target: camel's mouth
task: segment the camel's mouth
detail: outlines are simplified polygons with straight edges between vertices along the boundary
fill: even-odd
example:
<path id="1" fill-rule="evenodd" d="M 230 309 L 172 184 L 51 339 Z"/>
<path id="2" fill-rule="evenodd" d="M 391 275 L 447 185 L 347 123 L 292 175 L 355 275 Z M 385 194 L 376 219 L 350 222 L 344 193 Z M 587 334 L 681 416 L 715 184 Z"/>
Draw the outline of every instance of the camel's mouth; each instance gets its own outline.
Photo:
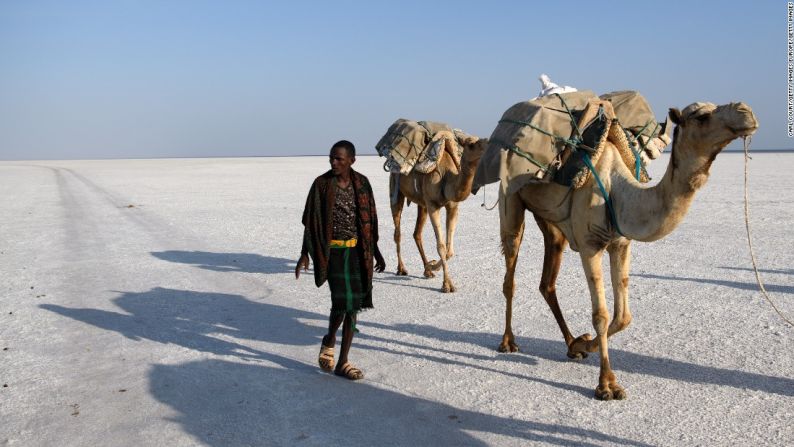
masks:
<path id="1" fill-rule="evenodd" d="M 746 138 L 752 135 L 757 130 L 758 126 L 757 124 L 752 126 L 744 128 L 735 128 L 729 127 L 729 129 L 735 136 L 728 138 L 721 142 L 716 146 L 720 148 L 720 150 L 726 147 L 737 138 Z"/>
<path id="2" fill-rule="evenodd" d="M 729 126 L 730 130 L 738 137 L 746 137 L 751 135 L 758 129 L 758 121 L 750 107 L 742 103 L 732 104 L 731 105 L 733 109 L 740 114 L 734 123 L 734 126 Z"/>
<path id="3" fill-rule="evenodd" d="M 731 131 L 739 137 L 746 137 L 752 135 L 758 128 L 758 124 L 756 123 L 752 125 L 747 127 L 741 128 L 730 128 Z"/>

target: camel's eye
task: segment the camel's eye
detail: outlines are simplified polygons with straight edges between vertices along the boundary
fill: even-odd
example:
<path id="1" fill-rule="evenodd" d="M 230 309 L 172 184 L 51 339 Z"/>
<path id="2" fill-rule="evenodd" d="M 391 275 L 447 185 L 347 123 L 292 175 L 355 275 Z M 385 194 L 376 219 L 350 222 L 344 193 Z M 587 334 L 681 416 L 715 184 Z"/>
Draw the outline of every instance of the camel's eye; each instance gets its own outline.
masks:
<path id="1" fill-rule="evenodd" d="M 698 122 L 702 124 L 707 122 L 709 120 L 710 116 L 710 114 L 702 114 L 704 115 L 697 116 L 696 119 Z"/>

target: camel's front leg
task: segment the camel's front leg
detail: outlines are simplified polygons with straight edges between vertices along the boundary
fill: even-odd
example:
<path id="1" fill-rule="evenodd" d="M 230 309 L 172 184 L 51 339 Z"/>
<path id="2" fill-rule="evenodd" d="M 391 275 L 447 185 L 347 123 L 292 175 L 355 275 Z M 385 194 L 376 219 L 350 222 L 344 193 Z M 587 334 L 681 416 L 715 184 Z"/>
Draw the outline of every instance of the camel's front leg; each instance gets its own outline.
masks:
<path id="1" fill-rule="evenodd" d="M 568 349 L 568 358 L 577 359 L 587 358 L 588 354 L 582 347 L 583 343 L 592 340 L 591 334 L 585 334 L 575 339 L 569 329 L 560 308 L 556 292 L 556 282 L 562 261 L 564 248 L 567 244 L 567 240 L 561 231 L 554 225 L 537 216 L 534 216 L 537 224 L 544 238 L 544 260 L 539 290 L 550 308 L 561 331 Z M 571 348 L 575 346 L 581 349 L 575 350 Z"/>
<path id="2" fill-rule="evenodd" d="M 423 228 L 427 220 L 427 209 L 423 206 L 417 204 L 417 218 L 414 230 L 413 236 L 422 261 L 424 270 L 423 275 L 427 278 L 436 277 L 432 270 L 436 270 L 433 262 L 428 261 L 424 249 L 422 235 Z"/>
<path id="3" fill-rule="evenodd" d="M 399 189 L 399 174 L 390 174 L 390 196 L 393 200 L 391 202 L 391 209 L 394 225 L 394 239 L 396 247 L 398 262 L 396 274 L 399 275 L 407 275 L 407 271 L 405 268 L 401 254 L 401 215 L 405 201 L 405 197 Z"/>
<path id="4" fill-rule="evenodd" d="M 443 277 L 442 292 L 455 292 L 455 288 L 450 277 L 448 269 L 445 235 L 441 226 L 441 208 L 429 205 L 427 211 L 435 234 L 437 245 L 437 250 L 443 271 Z"/>
<path id="5" fill-rule="evenodd" d="M 502 340 L 498 348 L 499 352 L 515 352 L 519 350 L 519 346 L 515 342 L 514 335 L 512 331 L 512 305 L 515 289 L 515 271 L 521 243 L 523 238 L 525 213 L 523 205 L 520 200 L 518 194 L 513 194 L 508 198 L 502 197 L 500 192 L 500 234 L 502 249 L 505 259 L 506 270 L 503 282 L 503 292 L 505 299 L 505 328 Z"/>
<path id="6" fill-rule="evenodd" d="M 629 307 L 628 296 L 629 271 L 630 263 L 630 240 L 621 239 L 621 240 L 609 246 L 608 250 L 610 257 L 610 269 L 614 298 L 614 305 L 613 318 L 608 329 L 608 337 L 623 330 L 630 324 L 632 317 Z"/>
<path id="7" fill-rule="evenodd" d="M 610 365 L 608 353 L 608 332 L 609 316 L 606 304 L 601 264 L 603 250 L 587 253 L 583 250 L 581 254 L 582 261 L 591 296 L 593 325 L 596 332 L 596 339 L 585 343 L 587 351 L 592 352 L 599 350 L 600 356 L 600 366 L 599 383 L 595 390 L 595 397 L 602 400 L 621 399 L 626 397 L 625 391 L 618 383 Z"/>
<path id="8" fill-rule="evenodd" d="M 446 225 L 447 255 L 446 259 L 451 259 L 454 255 L 454 236 L 458 219 L 458 210 L 459 202 L 450 202 L 445 206 L 446 210 Z"/>

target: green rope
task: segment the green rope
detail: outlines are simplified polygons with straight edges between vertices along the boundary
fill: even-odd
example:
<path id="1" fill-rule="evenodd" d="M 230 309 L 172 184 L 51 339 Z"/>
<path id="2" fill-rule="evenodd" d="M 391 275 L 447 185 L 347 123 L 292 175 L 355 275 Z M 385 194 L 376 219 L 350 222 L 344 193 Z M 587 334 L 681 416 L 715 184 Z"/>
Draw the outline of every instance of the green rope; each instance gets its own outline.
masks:
<path id="1" fill-rule="evenodd" d="M 384 163 L 383 168 L 385 172 L 390 172 L 390 168 L 387 168 L 390 159 L 394 160 L 399 165 L 408 162 L 407 158 L 398 152 L 392 150 L 396 144 L 393 144 L 391 149 L 389 150 L 387 159 Z M 385 136 L 394 136 L 405 139 L 416 154 L 417 160 L 424 151 L 424 148 L 420 149 L 405 135 L 397 132 L 387 132 Z M 398 157 L 402 159 L 402 163 L 395 159 Z M 423 124 L 422 127 L 429 131 Z"/>
<path id="2" fill-rule="evenodd" d="M 640 143 L 643 150 L 646 149 L 648 143 L 653 137 L 654 139 L 654 133 L 655 135 L 660 125 L 657 121 L 654 127 L 654 128 L 648 136 L 647 134 L 648 140 L 644 143 Z M 639 134 L 642 135 L 642 133 Z"/>
<path id="3" fill-rule="evenodd" d="M 426 148 L 420 148 L 415 145 L 407 136 L 401 133 L 395 132 L 386 132 L 385 137 L 390 135 L 405 139 L 413 150 L 417 155 L 417 159 L 420 157 Z M 423 128 L 432 139 L 435 134 L 428 128 L 425 121 L 420 121 L 416 123 Z M 392 158 L 395 158 L 395 155 L 402 159 L 402 162 L 408 162 L 407 158 L 398 152 L 395 152 L 390 150 L 388 155 Z M 384 171 L 389 171 L 386 167 L 386 163 L 384 163 Z"/>
<path id="4" fill-rule="evenodd" d="M 541 133 L 550 137 L 555 140 L 563 143 L 570 146 L 575 147 L 581 142 L 575 138 L 567 138 L 556 135 L 536 126 L 529 122 L 521 120 L 505 119 L 501 119 L 498 123 L 508 123 L 527 126 Z"/>
<path id="5" fill-rule="evenodd" d="M 425 129 L 431 140 L 435 135 L 435 133 L 434 133 L 428 128 L 426 124 L 427 124 L 426 121 L 418 121 L 417 124 L 418 124 L 423 128 Z"/>
<path id="6" fill-rule="evenodd" d="M 408 143 L 417 153 L 421 154 L 421 150 L 416 146 L 413 143 L 408 137 L 400 133 L 394 132 L 387 132 L 386 135 L 394 135 L 405 139 Z M 397 153 L 403 160 L 403 161 L 407 161 L 407 159 L 403 156 L 401 154 Z M 394 153 L 390 153 L 390 155 L 394 156 Z"/>
<path id="7" fill-rule="evenodd" d="M 597 116 L 593 119 L 597 121 L 599 120 L 603 120 L 604 118 L 605 113 L 604 110 L 603 105 L 599 105 L 599 108 L 597 112 Z"/>
<path id="8" fill-rule="evenodd" d="M 570 146 L 575 150 L 582 149 L 583 160 L 592 173 L 597 183 L 604 198 L 609 212 L 610 218 L 616 230 L 621 236 L 625 237 L 619 227 L 615 212 L 608 194 L 590 159 L 587 148 L 583 145 L 582 134 L 575 119 L 573 114 L 564 99 L 559 93 L 554 94 L 559 98 L 570 118 L 571 124 L 576 133 L 573 138 L 563 138 L 545 131 L 527 122 L 508 120 L 500 120 L 503 121 L 526 125 Z M 518 148 L 508 146 L 504 145 L 508 148 L 512 150 L 516 153 L 523 156 L 539 166 L 539 164 Z M 602 118 L 604 112 L 601 106 L 598 112 L 597 118 Z"/>
<path id="9" fill-rule="evenodd" d="M 559 93 L 554 93 L 560 100 L 562 104 L 565 108 L 570 118 L 573 129 L 576 131 L 576 137 L 581 143 L 582 139 L 582 134 L 574 117 L 570 109 L 564 99 Z M 601 113 L 603 112 L 598 112 Z"/>
<path id="10" fill-rule="evenodd" d="M 516 146 L 514 145 L 508 144 L 498 140 L 490 140 L 501 147 L 509 150 L 517 155 L 522 157 L 526 159 L 546 173 L 550 172 L 549 171 L 549 167 L 541 162 L 532 157 L 529 153 L 525 152 Z"/>
<path id="11" fill-rule="evenodd" d="M 653 129 L 644 144 L 641 140 L 640 145 L 642 151 L 645 151 L 647 149 L 647 145 L 651 140 L 656 132 L 659 126 L 658 121 Z M 640 177 L 641 159 L 639 149 L 637 154 L 635 154 L 636 173 L 636 177 L 639 182 Z M 643 128 L 643 131 L 647 127 L 647 123 Z M 641 129 L 640 135 L 642 135 L 642 131 Z"/>
<path id="12" fill-rule="evenodd" d="M 640 180 L 641 160 L 640 153 L 647 148 L 647 144 L 656 132 L 659 126 L 659 122 L 656 122 L 655 126 L 648 137 L 647 141 L 644 143 L 633 135 L 631 132 L 624 128 L 623 129 L 629 143 L 630 148 L 635 156 L 635 177 L 638 181 Z M 644 131 L 653 120 L 649 120 L 640 130 L 637 134 L 638 137 L 644 135 Z"/>
<path id="13" fill-rule="evenodd" d="M 505 119 L 500 120 L 499 123 L 503 122 L 520 125 L 527 126 L 541 133 L 550 137 L 554 140 L 570 147 L 575 150 L 583 145 L 580 131 L 574 117 L 563 98 L 558 94 L 554 94 L 560 99 L 568 114 L 572 125 L 576 132 L 574 136 L 570 138 L 561 137 L 536 126 L 529 122 L 521 120 Z M 505 144 L 496 140 L 496 143 L 533 163 L 548 174 L 548 166 L 536 160 L 528 153 L 513 145 Z"/>
<path id="14" fill-rule="evenodd" d="M 604 198 L 609 212 L 610 218 L 616 230 L 621 236 L 626 237 L 622 232 L 619 227 L 615 212 L 609 195 L 606 190 L 591 161 L 588 154 L 585 152 L 583 155 L 583 159 L 585 163 L 592 173 L 602 194 Z"/>
<path id="15" fill-rule="evenodd" d="M 635 176 L 636 180 L 640 181 L 640 174 L 641 164 L 640 151 L 644 149 L 644 145 L 640 142 L 643 147 L 642 148 L 638 148 L 637 140 L 636 140 L 631 132 L 621 126 L 622 129 L 627 138 L 629 145 L 630 149 L 635 157 Z M 642 133 L 650 122 L 650 121 L 640 130 L 639 135 L 643 134 Z"/>

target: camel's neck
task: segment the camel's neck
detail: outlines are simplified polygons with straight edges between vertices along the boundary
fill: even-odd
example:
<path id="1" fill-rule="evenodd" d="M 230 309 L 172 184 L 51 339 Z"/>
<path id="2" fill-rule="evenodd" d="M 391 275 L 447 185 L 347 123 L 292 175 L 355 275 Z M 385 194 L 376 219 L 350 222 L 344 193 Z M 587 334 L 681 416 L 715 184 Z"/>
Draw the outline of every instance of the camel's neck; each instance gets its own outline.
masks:
<path id="1" fill-rule="evenodd" d="M 447 174 L 448 176 L 444 192 L 444 196 L 451 201 L 459 202 L 465 200 L 471 192 L 474 178 L 477 166 L 480 159 L 481 153 L 473 157 L 470 150 L 466 149 L 461 158 L 461 170 L 456 174 L 449 172 Z"/>
<path id="2" fill-rule="evenodd" d="M 666 172 L 660 182 L 652 188 L 643 187 L 632 180 L 615 173 L 612 180 L 612 195 L 620 229 L 624 235 L 631 239 L 643 241 L 652 241 L 657 240 L 669 234 L 681 223 L 693 201 L 695 194 L 707 181 L 710 167 L 716 155 L 710 157 L 704 156 L 685 157 L 684 154 L 694 153 L 682 147 L 676 147 L 675 141 Z"/>

